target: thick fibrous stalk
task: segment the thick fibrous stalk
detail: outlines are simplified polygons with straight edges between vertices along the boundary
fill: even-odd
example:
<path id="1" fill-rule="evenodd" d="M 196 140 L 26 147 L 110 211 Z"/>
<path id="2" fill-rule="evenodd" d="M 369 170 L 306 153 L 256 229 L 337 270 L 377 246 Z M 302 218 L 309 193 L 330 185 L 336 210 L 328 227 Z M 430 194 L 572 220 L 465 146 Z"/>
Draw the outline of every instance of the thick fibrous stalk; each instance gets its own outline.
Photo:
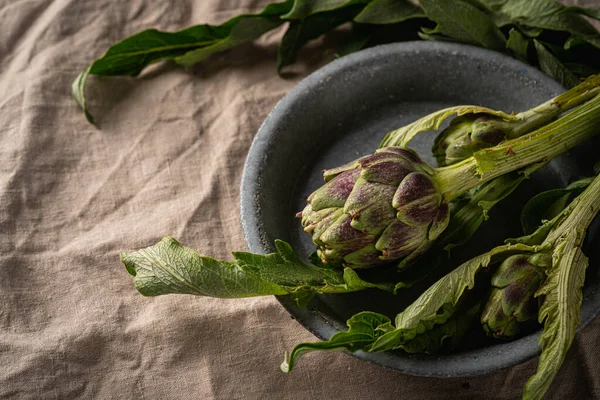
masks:
<path id="1" fill-rule="evenodd" d="M 534 163 L 547 161 L 563 153 L 600 132 L 600 94 L 590 101 L 563 117 L 527 135 L 514 139 L 506 141 L 496 146 L 478 151 L 471 157 L 457 164 L 437 169 L 435 177 L 440 189 L 445 196 L 446 200 L 450 201 L 465 192 L 482 183 L 504 174 Z"/>
<path id="2" fill-rule="evenodd" d="M 497 145 L 505 140 L 517 138 L 534 130 L 552 121 L 562 113 L 584 103 L 600 93 L 600 75 L 595 75 L 568 91 L 529 110 L 515 114 L 501 114 L 497 115 L 480 108 L 473 107 L 471 112 L 464 111 L 456 118 L 436 138 L 432 150 L 435 157 L 440 166 L 452 165 L 469 157 L 479 150 Z"/>

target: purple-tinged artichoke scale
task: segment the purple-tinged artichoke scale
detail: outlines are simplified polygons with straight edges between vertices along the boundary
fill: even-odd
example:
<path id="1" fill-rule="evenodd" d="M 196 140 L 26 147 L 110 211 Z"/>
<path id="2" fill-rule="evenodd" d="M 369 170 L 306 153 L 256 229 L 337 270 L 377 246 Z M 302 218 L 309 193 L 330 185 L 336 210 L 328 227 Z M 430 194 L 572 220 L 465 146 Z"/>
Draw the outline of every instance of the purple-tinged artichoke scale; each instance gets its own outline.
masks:
<path id="1" fill-rule="evenodd" d="M 392 206 L 397 209 L 400 209 L 414 202 L 420 201 L 431 196 L 434 196 L 438 199 L 437 202 L 439 204 L 441 197 L 437 191 L 431 179 L 423 173 L 419 172 L 412 172 L 406 176 L 404 180 L 400 183 L 394 194 L 392 202 Z"/>
<path id="2" fill-rule="evenodd" d="M 401 221 L 396 220 L 385 229 L 374 246 L 382 252 L 382 259 L 389 260 L 393 260 L 406 257 L 421 245 L 421 243 L 427 239 L 427 231 L 421 227 L 417 226 L 411 226 L 407 225 Z"/>
<path id="3" fill-rule="evenodd" d="M 342 252 L 346 254 L 353 251 L 358 248 L 361 248 L 371 243 L 375 237 L 375 236 L 352 228 L 350 215 L 346 214 L 342 214 L 338 219 L 321 234 L 320 239 L 327 247 L 331 248 L 336 247 L 340 248 Z"/>
<path id="4" fill-rule="evenodd" d="M 335 168 L 323 170 L 323 174 L 325 182 L 328 182 L 335 177 L 344 172 L 356 169 L 359 165 L 358 160 L 354 160 L 350 162 Z"/>
<path id="5" fill-rule="evenodd" d="M 352 218 L 351 226 L 355 229 L 367 232 L 374 235 L 379 235 L 395 218 L 396 211 L 390 204 L 390 200 L 395 191 L 395 187 L 383 184 L 368 182 L 362 178 L 359 178 L 344 207 L 344 212 L 349 214 Z"/>
<path id="6" fill-rule="evenodd" d="M 381 259 L 381 253 L 375 246 L 375 244 L 369 244 L 369 245 L 354 252 L 348 254 L 343 257 L 343 260 L 346 266 L 357 269 L 364 268 L 369 268 L 377 266 L 386 263 L 387 261 Z"/>
<path id="7" fill-rule="evenodd" d="M 317 211 L 325 208 L 336 207 L 343 207 L 354 186 L 354 185 L 360 174 L 360 170 L 350 170 L 343 172 L 312 193 L 308 199 L 311 205 L 313 210 Z"/>
<path id="8" fill-rule="evenodd" d="M 450 209 L 448 203 L 443 200 L 439 207 L 438 213 L 434 219 L 428 233 L 428 238 L 431 242 L 441 235 L 447 227 L 449 223 L 450 219 Z"/>

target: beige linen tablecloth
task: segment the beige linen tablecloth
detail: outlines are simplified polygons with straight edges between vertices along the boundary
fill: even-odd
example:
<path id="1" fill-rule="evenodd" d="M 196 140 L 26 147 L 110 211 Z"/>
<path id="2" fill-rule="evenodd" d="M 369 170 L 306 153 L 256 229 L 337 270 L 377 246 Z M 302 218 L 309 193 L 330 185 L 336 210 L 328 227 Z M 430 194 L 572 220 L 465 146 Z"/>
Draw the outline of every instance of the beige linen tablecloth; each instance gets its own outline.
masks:
<path id="1" fill-rule="evenodd" d="M 273 297 L 227 300 L 175 295 L 147 299 L 137 293 L 117 253 L 147 246 L 169 233 L 203 254 L 228 259 L 230 250 L 245 250 L 239 212 L 239 185 L 245 157 L 257 129 L 274 104 L 305 75 L 332 58 L 332 51 L 318 43 L 303 54 L 292 79 L 282 80 L 275 72 L 276 46 L 281 30 L 263 37 L 259 42 L 214 57 L 188 72 L 168 64 L 156 65 L 137 79 L 91 79 L 88 93 L 91 110 L 96 114 L 100 129 L 88 124 L 69 95 L 73 78 L 113 42 L 149 27 L 176 30 L 199 22 L 218 23 L 240 13 L 259 11 L 267 1 L 241 0 L 131 0 L 55 0 L 0 0 L 0 399 L 347 399 L 509 399 L 518 398 L 526 379 L 535 371 L 536 360 L 491 375 L 475 378 L 447 379 L 415 377 L 388 370 L 341 353 L 317 353 L 306 356 L 290 376 L 278 370 L 284 354 L 298 342 L 317 340 L 288 315 Z M 600 395 L 599 317 L 579 333 L 551 390 L 551 399 L 587 399 Z"/>

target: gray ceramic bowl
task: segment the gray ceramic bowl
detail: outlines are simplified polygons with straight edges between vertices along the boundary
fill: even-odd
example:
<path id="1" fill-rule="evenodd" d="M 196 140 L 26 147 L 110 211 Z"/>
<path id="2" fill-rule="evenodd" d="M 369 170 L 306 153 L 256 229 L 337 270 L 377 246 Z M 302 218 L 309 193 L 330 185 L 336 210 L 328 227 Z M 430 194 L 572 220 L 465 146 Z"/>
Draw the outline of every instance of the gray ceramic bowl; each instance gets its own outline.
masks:
<path id="1" fill-rule="evenodd" d="M 440 108 L 461 104 L 481 105 L 510 112 L 524 110 L 564 91 L 563 87 L 539 71 L 502 54 L 464 45 L 429 42 L 411 42 L 374 47 L 336 60 L 308 77 L 286 95 L 269 114 L 253 142 L 244 170 L 241 195 L 242 221 L 249 250 L 258 253 L 274 252 L 273 240 L 277 238 L 290 242 L 300 256 L 306 257 L 315 249 L 309 238 L 293 215 L 304 207 L 306 197 L 323 182 L 321 173 L 324 168 L 333 167 L 374 151 L 386 133 Z M 538 354 L 538 332 L 509 343 L 490 342 L 476 329 L 464 347 L 451 354 L 431 356 L 396 353 L 356 353 L 357 357 L 408 373 L 429 376 L 466 376 L 484 374 L 519 363 Z M 463 261 L 501 243 L 504 238 L 520 236 L 519 213 L 525 201 L 538 191 L 562 186 L 582 175 L 591 175 L 593 160 L 591 145 L 559 157 L 493 210 L 490 219 L 457 256 Z M 395 295 L 373 290 L 343 295 L 322 295 L 314 299 L 308 308 L 298 308 L 285 296 L 278 299 L 302 325 L 321 339 L 328 339 L 338 331 L 347 329 L 345 322 L 354 313 L 366 310 L 380 312 L 392 318 L 415 299 L 433 280 Z M 600 274 L 594 266 L 598 259 L 597 250 L 587 249 L 592 265 L 588 270 L 581 317 L 583 325 L 590 321 L 600 308 Z M 434 166 L 430 151 L 434 131 L 417 137 L 410 145 Z M 593 228 L 588 240 L 598 237 Z"/>

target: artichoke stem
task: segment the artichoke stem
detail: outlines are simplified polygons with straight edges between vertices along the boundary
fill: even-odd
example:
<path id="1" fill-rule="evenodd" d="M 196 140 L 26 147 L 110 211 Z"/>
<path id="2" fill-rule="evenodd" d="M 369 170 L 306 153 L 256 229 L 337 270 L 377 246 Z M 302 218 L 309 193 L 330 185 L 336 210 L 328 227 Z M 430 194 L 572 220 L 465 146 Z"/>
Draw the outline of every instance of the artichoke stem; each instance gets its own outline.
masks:
<path id="1" fill-rule="evenodd" d="M 529 110 L 519 114 L 522 122 L 514 128 L 510 135 L 509 139 L 519 137 L 526 133 L 542 126 L 561 113 L 578 106 L 593 98 L 600 93 L 600 75 L 594 75 L 572 89 Z"/>
<path id="2" fill-rule="evenodd" d="M 465 192 L 479 185 L 504 174 L 538 162 L 547 161 L 570 149 L 600 132 L 600 95 L 596 95 L 593 99 L 563 117 L 528 134 L 515 139 L 508 140 L 494 147 L 481 150 L 459 163 L 436 169 L 435 178 L 438 188 L 444 195 L 448 202 Z"/>

